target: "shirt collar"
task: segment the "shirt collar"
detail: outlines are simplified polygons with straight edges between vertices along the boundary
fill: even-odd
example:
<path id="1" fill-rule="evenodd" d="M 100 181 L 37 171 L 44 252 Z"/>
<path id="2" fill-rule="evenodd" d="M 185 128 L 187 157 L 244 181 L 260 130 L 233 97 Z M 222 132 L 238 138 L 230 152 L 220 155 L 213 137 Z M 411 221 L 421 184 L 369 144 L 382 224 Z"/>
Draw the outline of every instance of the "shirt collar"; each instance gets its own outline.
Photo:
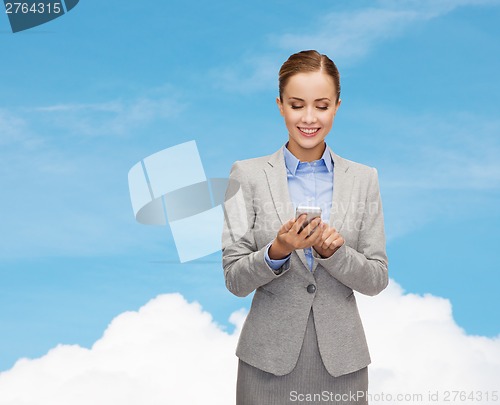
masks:
<path id="1" fill-rule="evenodd" d="M 288 145 L 288 141 L 283 147 L 284 158 L 286 167 L 292 175 L 295 175 L 298 167 L 301 162 L 290 152 L 286 146 Z M 333 171 L 333 163 L 328 145 L 326 145 L 324 152 L 322 156 L 318 161 L 323 161 L 326 166 L 328 171 L 331 172 Z"/>

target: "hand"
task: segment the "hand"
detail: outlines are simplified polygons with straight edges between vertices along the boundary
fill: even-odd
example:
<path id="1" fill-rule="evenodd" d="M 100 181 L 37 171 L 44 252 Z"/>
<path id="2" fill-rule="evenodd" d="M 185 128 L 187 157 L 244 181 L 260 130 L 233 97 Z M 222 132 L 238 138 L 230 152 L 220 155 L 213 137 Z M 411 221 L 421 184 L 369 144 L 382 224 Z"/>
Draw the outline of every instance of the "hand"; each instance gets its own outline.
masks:
<path id="1" fill-rule="evenodd" d="M 281 259 L 285 257 L 293 251 L 297 249 L 304 249 L 312 246 L 320 240 L 322 231 L 321 218 L 318 217 L 314 219 L 301 231 L 300 230 L 307 217 L 306 213 L 299 216 L 299 218 L 290 220 L 281 226 L 276 237 L 271 246 L 268 252 L 271 259 Z"/>
<path id="2" fill-rule="evenodd" d="M 321 256 L 325 258 L 331 257 L 345 242 L 342 236 L 337 232 L 335 228 L 331 227 L 326 223 L 322 223 L 323 227 L 321 236 L 317 242 L 313 246 L 314 250 Z"/>

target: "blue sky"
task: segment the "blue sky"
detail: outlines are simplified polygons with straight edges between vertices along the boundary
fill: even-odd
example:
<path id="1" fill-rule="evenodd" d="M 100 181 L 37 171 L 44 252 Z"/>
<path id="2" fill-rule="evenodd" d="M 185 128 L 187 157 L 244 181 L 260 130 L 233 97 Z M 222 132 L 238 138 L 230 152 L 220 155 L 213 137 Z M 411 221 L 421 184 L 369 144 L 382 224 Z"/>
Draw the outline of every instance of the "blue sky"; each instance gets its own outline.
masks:
<path id="1" fill-rule="evenodd" d="M 11 34 L 6 15 L 0 15 L 0 35 L 2 84 L 0 94 L 0 238 L 0 371 L 9 369 L 20 357 L 38 357 L 59 343 L 91 345 L 116 315 L 137 308 L 160 293 L 181 292 L 189 301 L 196 300 L 221 324 L 231 328 L 227 318 L 236 309 L 249 306 L 251 300 L 233 297 L 224 287 L 219 253 L 181 266 L 168 228 L 142 226 L 135 222 L 128 194 L 127 172 L 137 161 L 159 150 L 195 139 L 208 177 L 225 177 L 233 161 L 272 153 L 286 141 L 287 134 L 275 104 L 278 66 L 292 53 L 302 49 L 317 49 L 335 60 L 341 73 L 343 102 L 327 142 L 339 155 L 378 167 L 386 220 L 390 276 L 408 292 L 441 296 L 451 301 L 455 320 L 468 334 L 492 337 L 499 334 L 498 264 L 496 254 L 500 217 L 498 206 L 500 191 L 500 120 L 498 113 L 500 86 L 499 1 L 357 1 L 318 1 L 313 4 L 284 2 L 199 2 L 180 4 L 82 0 L 70 13 L 47 24 L 21 33 Z"/>

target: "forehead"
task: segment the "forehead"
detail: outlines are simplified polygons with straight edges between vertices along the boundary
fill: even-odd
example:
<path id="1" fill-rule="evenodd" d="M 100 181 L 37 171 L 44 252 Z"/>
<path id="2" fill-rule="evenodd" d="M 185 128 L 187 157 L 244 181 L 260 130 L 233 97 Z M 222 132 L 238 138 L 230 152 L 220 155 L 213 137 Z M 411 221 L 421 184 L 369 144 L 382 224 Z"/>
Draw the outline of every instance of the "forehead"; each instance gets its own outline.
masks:
<path id="1" fill-rule="evenodd" d="M 290 97 L 297 97 L 305 100 L 309 99 L 330 98 L 332 101 L 335 97 L 336 92 L 335 85 L 332 78 L 327 74 L 319 71 L 317 72 L 299 73 L 290 77 L 284 89 L 285 96 Z"/>

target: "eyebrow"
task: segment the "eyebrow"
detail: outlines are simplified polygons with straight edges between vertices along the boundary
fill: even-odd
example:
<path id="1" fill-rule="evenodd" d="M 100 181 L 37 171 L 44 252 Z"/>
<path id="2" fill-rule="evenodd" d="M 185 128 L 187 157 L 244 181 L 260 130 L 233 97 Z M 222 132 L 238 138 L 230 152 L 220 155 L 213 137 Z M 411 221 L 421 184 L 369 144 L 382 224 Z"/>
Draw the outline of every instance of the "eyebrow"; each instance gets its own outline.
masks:
<path id="1" fill-rule="evenodd" d="M 329 98 L 325 97 L 323 98 L 316 99 L 313 101 L 332 101 Z M 295 100 L 304 102 L 306 100 L 296 97 L 289 97 L 290 100 Z"/>

